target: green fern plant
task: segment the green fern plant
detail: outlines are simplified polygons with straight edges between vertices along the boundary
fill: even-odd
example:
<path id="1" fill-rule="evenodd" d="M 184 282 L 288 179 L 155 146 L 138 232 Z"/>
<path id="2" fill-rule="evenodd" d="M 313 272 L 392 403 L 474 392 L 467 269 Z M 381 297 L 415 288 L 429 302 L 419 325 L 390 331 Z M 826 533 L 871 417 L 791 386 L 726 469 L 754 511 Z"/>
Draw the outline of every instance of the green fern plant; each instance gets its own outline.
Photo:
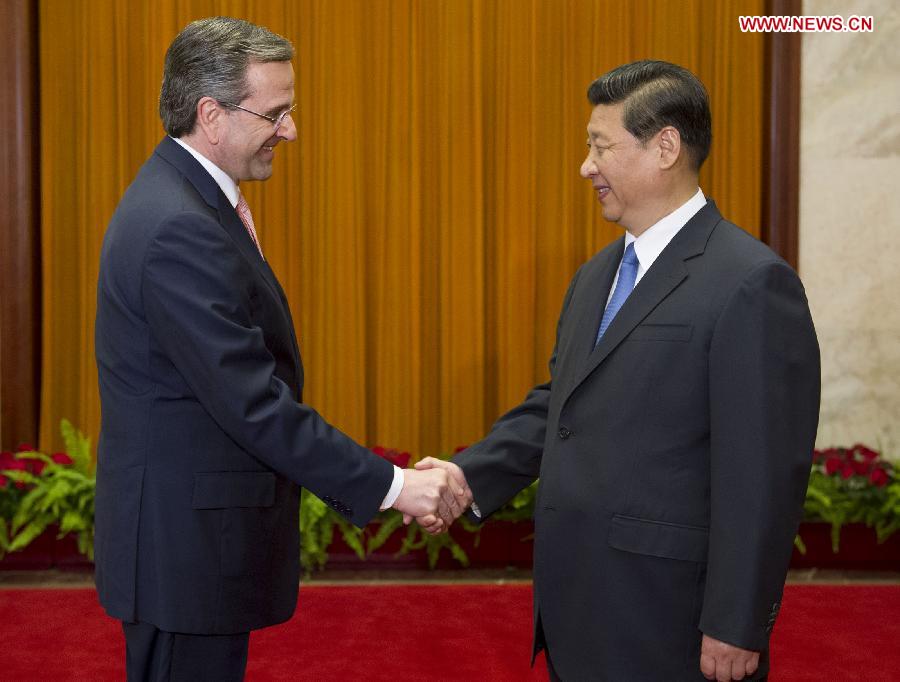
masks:
<path id="1" fill-rule="evenodd" d="M 58 524 L 58 539 L 71 533 L 75 534 L 79 552 L 91 559 L 93 554 L 95 475 L 90 440 L 64 419 L 61 423 L 61 431 L 68 455 L 49 456 L 36 450 L 17 452 L 14 458 L 27 464 L 26 469 L 4 469 L 1 474 L 26 491 L 20 499 L 11 519 L 0 519 L 0 556 L 7 552 L 21 551 L 53 524 Z"/>
<path id="2" fill-rule="evenodd" d="M 360 559 L 364 559 L 366 555 L 363 539 L 364 532 L 354 526 L 313 494 L 304 489 L 301 496 L 299 523 L 301 554 L 301 566 L 306 575 L 325 566 L 328 559 L 328 548 L 334 538 L 335 529 L 337 529 L 347 546 L 351 548 Z"/>
<path id="3" fill-rule="evenodd" d="M 398 554 L 403 555 L 409 552 L 421 549 L 425 550 L 429 568 L 434 569 L 443 551 L 447 550 L 453 559 L 463 567 L 469 567 L 470 561 L 467 554 L 450 532 L 434 535 L 428 534 L 416 524 L 410 524 Z M 474 546 L 478 546 L 480 539 L 480 526 L 474 524 L 464 517 L 460 517 L 453 525 L 462 527 L 466 532 L 475 533 Z"/>

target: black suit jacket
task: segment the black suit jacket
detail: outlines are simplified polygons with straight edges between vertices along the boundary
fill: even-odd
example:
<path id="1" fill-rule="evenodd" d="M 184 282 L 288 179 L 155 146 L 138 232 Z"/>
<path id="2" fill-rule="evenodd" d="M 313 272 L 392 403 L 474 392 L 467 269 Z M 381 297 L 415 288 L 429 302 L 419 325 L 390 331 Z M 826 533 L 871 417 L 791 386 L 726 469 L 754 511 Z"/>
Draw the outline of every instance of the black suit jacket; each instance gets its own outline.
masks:
<path id="1" fill-rule="evenodd" d="M 290 619 L 296 605 L 299 571 L 298 509 L 301 484 L 360 526 L 376 513 L 393 477 L 391 466 L 324 421 L 314 410 L 302 403 L 303 372 L 288 304 L 277 281 L 218 185 L 194 158 L 170 138 L 164 138 L 127 190 L 110 223 L 102 247 L 95 334 L 102 409 L 96 492 L 96 581 L 101 603 L 117 619 L 150 623 L 164 630 L 187 633 L 235 633 Z"/>
<path id="2" fill-rule="evenodd" d="M 818 417 L 820 377 L 818 344 L 802 286 L 794 271 L 763 244 L 723 218 L 709 201 L 671 241 L 632 292 L 595 349 L 594 339 L 623 250 L 622 238 L 602 251 L 576 273 L 565 298 L 547 383 L 534 388 L 523 403 L 501 418 L 486 438 L 457 456 L 482 512 L 488 515 L 539 475 L 535 513 L 535 650 L 548 643 L 556 670 L 564 680 L 700 680 L 699 651 L 701 632 L 742 647 L 765 651 L 777 611 L 805 493 Z M 763 654 L 760 675 L 768 665 Z"/>

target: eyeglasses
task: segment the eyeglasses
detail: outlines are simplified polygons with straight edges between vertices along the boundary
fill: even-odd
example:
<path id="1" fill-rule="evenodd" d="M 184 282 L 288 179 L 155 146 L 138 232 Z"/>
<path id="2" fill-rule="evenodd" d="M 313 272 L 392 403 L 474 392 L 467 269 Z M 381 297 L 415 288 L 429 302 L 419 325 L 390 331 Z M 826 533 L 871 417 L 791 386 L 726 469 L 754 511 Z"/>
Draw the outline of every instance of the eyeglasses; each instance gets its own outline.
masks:
<path id="1" fill-rule="evenodd" d="M 274 131 L 277 132 L 284 123 L 287 116 L 291 115 L 297 107 L 296 103 L 288 109 L 284 111 L 276 117 L 269 116 L 269 115 L 256 112 L 236 104 L 227 102 L 219 101 L 221 105 L 237 109 L 254 115 L 264 119 L 272 123 L 274 127 Z"/>

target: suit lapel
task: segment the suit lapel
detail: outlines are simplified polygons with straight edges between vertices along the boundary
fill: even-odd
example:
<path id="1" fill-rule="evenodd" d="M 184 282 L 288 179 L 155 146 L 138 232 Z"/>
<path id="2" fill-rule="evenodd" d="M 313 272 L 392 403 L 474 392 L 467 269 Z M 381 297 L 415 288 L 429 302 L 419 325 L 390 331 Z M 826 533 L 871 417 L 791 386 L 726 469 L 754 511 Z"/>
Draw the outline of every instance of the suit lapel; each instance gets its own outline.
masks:
<path id="1" fill-rule="evenodd" d="M 303 373 L 299 350 L 290 309 L 285 295 L 276 277 L 267 262 L 261 257 L 260 253 L 236 211 L 213 178 L 194 157 L 167 135 L 155 149 L 158 154 L 182 173 L 187 180 L 192 184 L 207 204 L 218 213 L 220 224 L 230 236 L 239 250 L 247 259 L 281 302 L 291 335 L 295 352 L 295 361 L 299 387 L 303 385 Z"/>
<path id="2" fill-rule="evenodd" d="M 577 309 L 577 327 L 573 338 L 571 355 L 575 363 L 576 371 L 581 369 L 584 361 L 591 353 L 602 316 L 624 249 L 624 238 L 621 238 L 606 249 L 605 257 L 598 262 L 597 266 L 589 271 L 584 281 L 584 290 L 589 293 L 581 299 Z"/>
<path id="3" fill-rule="evenodd" d="M 240 218 L 216 182 L 194 157 L 167 135 L 156 148 L 156 153 L 179 170 L 194 187 L 208 205 L 218 213 L 220 223 L 233 240 L 241 252 L 285 304 L 284 295 L 271 269 L 261 255 Z"/>
<path id="4" fill-rule="evenodd" d="M 637 284 L 609 326 L 600 342 L 592 351 L 575 357 L 587 357 L 586 362 L 578 371 L 569 393 L 573 392 L 651 312 L 687 278 L 688 271 L 684 261 L 702 254 L 713 228 L 722 219 L 713 201 L 709 202 L 684 226 L 666 247 Z M 597 319 L 591 319 L 589 312 L 585 311 L 582 321 L 584 332 L 579 334 L 590 346 L 594 343 L 598 324 L 606 299 L 602 300 L 599 307 L 592 315 Z M 615 252 L 618 256 L 598 269 L 598 279 L 605 281 L 611 266 L 613 274 L 618 266 L 624 248 L 620 247 Z M 612 278 L 603 290 L 608 295 Z"/>

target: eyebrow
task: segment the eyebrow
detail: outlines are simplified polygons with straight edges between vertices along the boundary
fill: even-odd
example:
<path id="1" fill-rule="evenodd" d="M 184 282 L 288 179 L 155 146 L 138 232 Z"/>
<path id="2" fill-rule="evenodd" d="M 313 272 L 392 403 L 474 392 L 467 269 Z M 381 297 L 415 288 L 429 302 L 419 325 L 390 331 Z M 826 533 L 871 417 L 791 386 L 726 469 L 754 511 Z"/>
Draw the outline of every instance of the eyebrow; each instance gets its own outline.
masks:
<path id="1" fill-rule="evenodd" d="M 270 116 L 275 117 L 279 115 L 284 111 L 290 108 L 292 105 L 287 106 L 283 107 L 280 106 L 269 109 L 266 113 Z"/>
<path id="2" fill-rule="evenodd" d="M 295 102 L 294 97 L 285 105 L 278 105 L 269 109 L 265 114 L 275 117 L 294 106 Z"/>

